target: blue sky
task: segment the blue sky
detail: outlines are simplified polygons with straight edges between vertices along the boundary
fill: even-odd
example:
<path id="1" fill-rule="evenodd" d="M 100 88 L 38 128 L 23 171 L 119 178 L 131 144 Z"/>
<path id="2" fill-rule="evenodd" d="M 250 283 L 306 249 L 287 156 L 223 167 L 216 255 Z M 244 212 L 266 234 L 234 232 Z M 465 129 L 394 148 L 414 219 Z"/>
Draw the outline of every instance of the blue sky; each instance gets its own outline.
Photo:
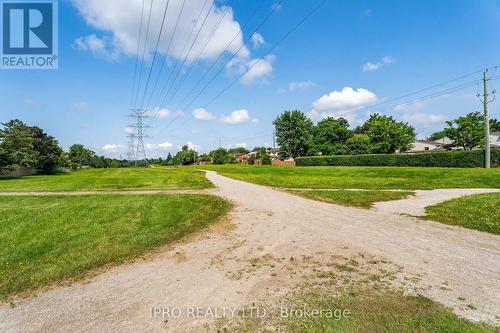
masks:
<path id="1" fill-rule="evenodd" d="M 243 73 L 312 9 L 317 1 L 284 0 L 253 39 L 252 32 L 276 4 L 276 0 L 265 0 L 255 16 L 246 24 L 248 17 L 260 1 L 234 0 L 230 9 L 223 15 L 228 0 L 220 1 L 208 12 L 210 0 L 201 15 L 208 18 L 178 80 L 193 68 L 175 98 L 167 98 L 166 105 L 160 105 L 162 98 L 157 89 L 149 109 L 160 107 L 159 117 L 151 119 L 148 142 L 148 155 L 161 156 L 189 142 L 204 152 L 220 145 L 231 146 L 244 143 L 250 147 L 272 143 L 272 120 L 284 110 L 300 109 L 316 121 L 326 116 L 345 116 L 354 127 L 377 109 L 413 124 L 422 137 L 443 127 L 444 121 L 482 108 L 476 96 L 480 86 L 474 86 L 419 103 L 392 107 L 392 103 L 376 106 L 380 103 L 416 90 L 491 66 L 500 65 L 500 0 L 406 1 L 391 0 L 377 1 L 327 0 L 318 12 L 222 95 L 202 111 L 192 112 L 203 107 L 221 90 Z M 142 0 L 59 0 L 59 70 L 0 70 L 0 122 L 15 118 L 41 127 L 58 139 L 64 148 L 74 143 L 82 143 L 107 156 L 125 156 L 131 99 Z M 194 22 L 206 0 L 189 0 L 172 41 L 166 68 L 160 78 L 160 88 L 177 62 L 181 62 L 186 53 L 181 52 L 193 24 L 201 25 L 201 20 Z M 241 29 L 243 37 L 236 39 L 215 68 L 222 72 L 189 108 L 181 100 Z M 164 34 L 160 40 L 160 51 L 152 71 L 154 80 L 165 55 L 182 0 L 170 0 L 171 5 L 166 17 Z M 166 0 L 155 0 L 143 74 L 143 85 L 148 72 Z M 481 78 L 481 73 L 463 79 L 402 100 L 403 101 L 446 89 Z M 203 46 L 219 18 L 221 23 L 204 50 Z M 499 116 L 500 107 L 498 102 L 491 104 L 491 114 Z M 241 46 L 232 63 L 225 68 L 221 67 Z M 199 60 L 194 62 L 197 51 L 203 51 Z M 492 90 L 499 81 L 491 81 Z"/>

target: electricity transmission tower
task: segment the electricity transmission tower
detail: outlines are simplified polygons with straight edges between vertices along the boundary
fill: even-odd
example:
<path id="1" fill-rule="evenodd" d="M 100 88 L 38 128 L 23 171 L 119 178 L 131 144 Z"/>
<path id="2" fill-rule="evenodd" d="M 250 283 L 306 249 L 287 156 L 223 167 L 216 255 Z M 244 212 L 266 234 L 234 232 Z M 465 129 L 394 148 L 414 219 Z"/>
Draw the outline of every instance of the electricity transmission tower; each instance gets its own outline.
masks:
<path id="1" fill-rule="evenodd" d="M 145 129 L 149 128 L 151 127 L 144 123 L 144 120 L 150 117 L 144 109 L 131 109 L 132 113 L 130 117 L 135 119 L 135 123 L 129 126 L 135 129 L 135 133 L 130 136 L 134 150 L 134 160 L 136 167 L 138 161 L 142 161 L 146 159 L 146 155 L 144 143 L 144 138 L 148 138 L 145 134 Z"/>
<path id="2" fill-rule="evenodd" d="M 488 74 L 488 69 L 486 69 L 483 74 L 484 91 L 483 95 L 477 94 L 483 104 L 484 113 L 485 145 L 485 168 L 491 168 L 491 153 L 490 134 L 490 130 L 488 105 L 495 100 L 495 95 L 496 91 L 492 91 L 493 98 L 491 100 L 489 99 L 488 82 L 489 81 Z"/>

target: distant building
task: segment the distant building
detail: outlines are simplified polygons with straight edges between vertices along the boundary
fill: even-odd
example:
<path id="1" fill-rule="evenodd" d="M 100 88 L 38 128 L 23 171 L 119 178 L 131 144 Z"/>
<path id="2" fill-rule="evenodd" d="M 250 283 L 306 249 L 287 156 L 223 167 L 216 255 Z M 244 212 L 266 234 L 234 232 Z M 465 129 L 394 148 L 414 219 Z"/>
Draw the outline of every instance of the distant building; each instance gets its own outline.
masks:
<path id="1" fill-rule="evenodd" d="M 446 151 L 445 145 L 450 143 L 445 143 L 447 138 L 446 138 L 434 141 L 424 140 L 417 140 L 412 144 L 412 148 L 407 152 L 411 153 L 434 152 L 442 151 Z"/>
<path id="2" fill-rule="evenodd" d="M 493 132 L 491 133 L 490 134 L 490 139 L 491 147 L 494 148 L 500 148 L 500 132 Z"/>

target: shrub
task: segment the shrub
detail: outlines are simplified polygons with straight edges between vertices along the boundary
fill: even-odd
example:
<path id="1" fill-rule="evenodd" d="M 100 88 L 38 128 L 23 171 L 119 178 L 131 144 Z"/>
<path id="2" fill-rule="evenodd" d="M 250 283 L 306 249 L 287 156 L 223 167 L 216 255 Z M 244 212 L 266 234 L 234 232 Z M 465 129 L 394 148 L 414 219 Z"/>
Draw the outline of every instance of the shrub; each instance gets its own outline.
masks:
<path id="1" fill-rule="evenodd" d="M 301 157 L 296 159 L 297 166 L 391 166 L 426 167 L 446 167 L 467 168 L 484 167 L 484 151 L 477 150 L 475 151 L 435 152 L 436 153 L 414 154 L 388 154 L 366 155 L 353 155 L 331 156 L 309 157 Z M 500 149 L 493 149 L 491 153 L 491 163 L 492 167 L 500 167 Z"/>

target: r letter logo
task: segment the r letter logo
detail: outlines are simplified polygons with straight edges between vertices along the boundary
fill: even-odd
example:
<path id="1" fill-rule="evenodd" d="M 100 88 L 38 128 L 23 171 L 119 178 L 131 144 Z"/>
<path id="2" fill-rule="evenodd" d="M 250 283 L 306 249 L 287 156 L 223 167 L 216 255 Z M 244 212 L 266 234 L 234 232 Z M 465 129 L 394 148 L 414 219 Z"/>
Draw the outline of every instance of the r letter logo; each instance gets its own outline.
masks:
<path id="1" fill-rule="evenodd" d="M 1 61 L 0 68 L 5 69 L 58 69 L 58 61 L 57 0 L 50 0 L 33 2 L 16 0 L 1 0 L 1 34 L 2 40 Z"/>

